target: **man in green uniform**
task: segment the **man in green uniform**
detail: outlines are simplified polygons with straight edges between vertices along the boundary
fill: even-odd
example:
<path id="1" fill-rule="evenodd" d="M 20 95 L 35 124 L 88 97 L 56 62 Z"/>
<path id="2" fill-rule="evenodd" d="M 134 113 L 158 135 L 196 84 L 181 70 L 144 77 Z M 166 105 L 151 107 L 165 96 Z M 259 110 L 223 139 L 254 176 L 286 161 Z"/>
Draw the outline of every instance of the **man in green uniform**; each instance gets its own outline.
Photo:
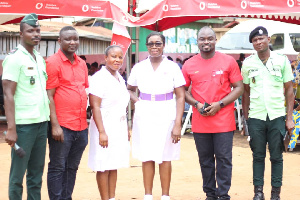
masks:
<path id="1" fill-rule="evenodd" d="M 49 103 L 46 91 L 46 83 L 47 77 L 44 58 L 33 48 L 38 45 L 41 38 L 40 30 L 37 15 L 33 13 L 25 16 L 20 24 L 20 44 L 7 56 L 3 62 L 3 74 L 2 79 L 4 95 L 4 101 L 8 128 L 5 140 L 12 147 L 16 143 L 23 148 L 26 154 L 23 158 L 18 157 L 13 149 L 11 153 L 11 166 L 9 180 L 9 199 L 14 200 L 21 200 L 23 189 L 23 178 L 26 171 L 27 187 L 27 199 L 30 200 L 32 199 L 37 200 L 41 199 L 40 191 L 41 189 L 43 169 L 44 169 L 47 134 L 47 126 L 49 119 Z"/>
<path id="2" fill-rule="evenodd" d="M 253 200 L 265 200 L 263 191 L 266 150 L 266 144 L 268 143 L 272 171 L 271 180 L 272 189 L 271 194 L 271 200 L 280 200 L 280 189 L 282 184 L 283 162 L 282 153 L 284 148 L 283 139 L 286 133 L 286 128 L 291 134 L 291 130 L 295 127 L 292 117 L 294 99 L 292 82 L 293 76 L 289 60 L 286 56 L 270 51 L 269 46 L 270 38 L 265 27 L 259 26 L 250 33 L 249 39 L 257 53 L 246 58 L 242 67 L 242 71 L 244 86 L 244 91 L 242 104 L 244 116 L 247 120 L 250 137 L 250 146 L 253 153 L 253 172 L 254 196 Z M 286 109 L 284 105 L 286 101 Z"/>

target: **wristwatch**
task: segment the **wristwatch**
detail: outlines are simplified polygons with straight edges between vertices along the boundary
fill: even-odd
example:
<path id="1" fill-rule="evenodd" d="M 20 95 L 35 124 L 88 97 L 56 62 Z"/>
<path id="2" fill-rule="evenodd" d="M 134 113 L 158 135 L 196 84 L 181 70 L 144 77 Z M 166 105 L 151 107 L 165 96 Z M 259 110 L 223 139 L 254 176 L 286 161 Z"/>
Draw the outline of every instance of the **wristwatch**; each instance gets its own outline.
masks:
<path id="1" fill-rule="evenodd" d="M 199 102 L 200 101 L 196 101 L 194 105 L 195 108 L 197 108 L 197 106 Z"/>
<path id="2" fill-rule="evenodd" d="M 221 99 L 219 102 L 221 108 L 223 108 L 225 106 L 223 102 L 222 101 Z"/>

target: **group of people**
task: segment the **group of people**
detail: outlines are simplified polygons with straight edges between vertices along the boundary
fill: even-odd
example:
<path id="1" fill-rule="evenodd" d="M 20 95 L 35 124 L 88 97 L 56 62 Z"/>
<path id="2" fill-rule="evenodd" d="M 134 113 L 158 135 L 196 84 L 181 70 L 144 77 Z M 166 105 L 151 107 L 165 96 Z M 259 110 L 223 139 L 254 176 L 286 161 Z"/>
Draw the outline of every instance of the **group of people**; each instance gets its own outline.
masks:
<path id="1" fill-rule="evenodd" d="M 198 31 L 198 45 L 200 52 L 185 62 L 181 70 L 177 64 L 167 59 L 163 54 L 166 39 L 160 32 L 151 32 L 146 39 L 146 44 L 149 54 L 148 58 L 136 64 L 132 69 L 126 85 L 124 80 L 118 71 L 122 66 L 124 57 L 121 47 L 114 45 L 108 47 L 105 51 L 105 65 L 88 80 L 88 72 L 84 61 L 75 54 L 79 44 L 78 34 L 73 27 L 68 26 L 61 29 L 58 40 L 60 47 L 57 53 L 44 60 L 34 48 L 40 41 L 40 28 L 36 14 L 26 15 L 20 25 L 20 43 L 3 62 L 3 84 L 5 107 L 8 126 L 6 141 L 12 148 L 16 142 L 26 151 L 26 156 L 20 159 L 12 149 L 11 156 L 11 169 L 9 179 L 9 198 L 13 200 L 22 199 L 23 178 L 26 171 L 28 199 L 41 199 L 40 194 L 45 157 L 47 136 L 50 150 L 47 180 L 49 199 L 71 199 L 79 163 L 88 141 L 88 125 L 86 119 L 87 96 L 84 90 L 89 86 L 89 101 L 93 115 L 89 126 L 90 144 L 88 165 L 96 174 L 96 180 L 102 200 L 114 200 L 115 196 L 118 168 L 129 167 L 130 141 L 131 136 L 127 125 L 126 108 L 130 100 L 135 104 L 132 132 L 132 156 L 141 161 L 145 193 L 144 200 L 153 200 L 152 191 L 156 164 L 158 164 L 162 191 L 161 200 L 169 200 L 172 169 L 171 160 L 179 160 L 181 133 L 181 124 L 185 101 L 193 106 L 192 128 L 203 179 L 203 190 L 207 196 L 205 200 L 230 199 L 228 192 L 231 186 L 232 168 L 232 150 L 233 136 L 235 128 L 234 101 L 243 94 L 243 111 L 249 127 L 251 149 L 253 153 L 253 168 L 254 200 L 264 200 L 263 192 L 266 149 L 268 143 L 271 156 L 272 170 L 272 183 L 271 200 L 280 200 L 280 190 L 282 183 L 282 155 L 285 126 L 290 133 L 294 126 L 292 119 L 293 93 L 292 82 L 293 76 L 287 57 L 270 51 L 268 45 L 270 38 L 265 27 L 258 27 L 251 32 L 249 39 L 257 53 L 245 59 L 242 68 L 242 75 L 237 64 L 233 57 L 215 51 L 216 35 L 212 28 L 205 26 Z M 286 99 L 286 112 L 283 100 Z"/>
<path id="2" fill-rule="evenodd" d="M 88 142 L 88 126 L 86 118 L 86 114 L 87 96 L 85 90 L 89 86 L 88 79 L 88 71 L 85 61 L 78 57 L 75 53 L 79 46 L 79 37 L 77 32 L 72 26 L 66 26 L 60 30 L 58 41 L 60 48 L 57 53 L 49 57 L 46 61 L 34 48 L 38 44 L 41 39 L 40 27 L 37 15 L 33 13 L 24 17 L 20 24 L 20 44 L 7 56 L 3 62 L 3 74 L 2 78 L 4 95 L 4 102 L 8 128 L 5 140 L 12 148 L 16 143 L 23 148 L 26 153 L 24 157 L 19 157 L 12 149 L 11 158 L 11 166 L 9 180 L 9 199 L 15 200 L 22 199 L 23 183 L 23 178 L 26 171 L 27 187 L 27 199 L 41 199 L 40 192 L 45 161 L 46 143 L 48 137 L 50 161 L 48 165 L 48 171 L 47 178 L 49 199 L 71 199 L 75 183 L 77 170 L 83 153 Z"/>
<path id="3" fill-rule="evenodd" d="M 291 65 L 294 77 L 293 84 L 293 88 L 295 96 L 295 100 L 293 114 L 293 119 L 295 124 L 295 128 L 293 129 L 292 134 L 288 147 L 289 151 L 292 151 L 296 146 L 297 145 L 300 131 L 300 104 L 299 106 L 300 98 L 300 53 L 299 53 L 296 60 L 291 61 Z"/>
<path id="4" fill-rule="evenodd" d="M 88 71 L 88 75 L 90 76 L 94 75 L 97 71 L 101 70 L 102 66 L 104 66 L 104 64 L 100 64 L 100 66 L 97 61 L 96 63 L 96 61 L 90 64 L 88 63 L 86 57 L 83 55 L 78 56 L 87 63 L 86 64 Z"/>

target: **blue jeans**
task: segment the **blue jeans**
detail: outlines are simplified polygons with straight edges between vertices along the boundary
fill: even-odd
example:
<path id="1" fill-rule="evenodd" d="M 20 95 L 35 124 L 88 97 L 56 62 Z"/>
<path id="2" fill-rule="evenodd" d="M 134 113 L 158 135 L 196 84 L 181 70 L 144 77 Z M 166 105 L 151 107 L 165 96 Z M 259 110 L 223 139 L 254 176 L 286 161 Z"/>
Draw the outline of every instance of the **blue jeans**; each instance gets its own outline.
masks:
<path id="1" fill-rule="evenodd" d="M 48 175 L 47 179 L 48 189 L 48 193 L 50 200 L 71 200 L 76 178 L 76 174 L 79 166 L 82 155 L 88 143 L 88 129 L 80 131 L 75 131 L 62 127 L 64 135 L 64 142 L 58 142 L 52 138 L 51 128 L 48 134 L 49 151 L 49 155 L 50 161 L 48 165 Z"/>
<path id="2" fill-rule="evenodd" d="M 199 161 L 201 169 L 203 181 L 203 190 L 206 194 L 207 197 L 212 197 L 222 199 L 230 199 L 228 192 L 231 186 L 232 170 L 232 157 L 233 135 L 233 131 L 229 132 L 219 133 L 194 133 L 194 138 L 199 157 Z M 219 187 L 216 189 L 216 181 Z"/>

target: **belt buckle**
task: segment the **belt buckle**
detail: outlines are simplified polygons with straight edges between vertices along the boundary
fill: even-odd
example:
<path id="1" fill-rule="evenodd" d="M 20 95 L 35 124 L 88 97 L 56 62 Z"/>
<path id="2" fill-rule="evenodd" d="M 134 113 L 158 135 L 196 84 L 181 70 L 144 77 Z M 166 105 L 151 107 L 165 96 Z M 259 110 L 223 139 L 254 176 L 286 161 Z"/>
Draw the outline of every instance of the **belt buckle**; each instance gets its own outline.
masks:
<path id="1" fill-rule="evenodd" d="M 151 94 L 151 101 L 155 101 L 155 95 Z"/>

